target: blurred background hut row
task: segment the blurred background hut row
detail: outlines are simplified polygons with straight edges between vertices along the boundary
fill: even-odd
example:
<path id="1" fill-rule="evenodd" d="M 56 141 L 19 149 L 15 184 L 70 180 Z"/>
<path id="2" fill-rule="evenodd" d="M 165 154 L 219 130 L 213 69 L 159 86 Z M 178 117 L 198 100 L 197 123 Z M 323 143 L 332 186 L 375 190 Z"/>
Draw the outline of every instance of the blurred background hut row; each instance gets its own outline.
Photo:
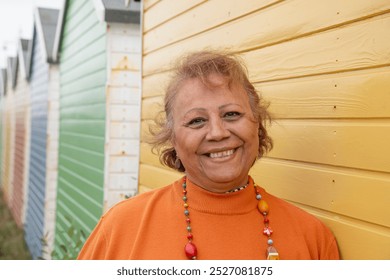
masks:
<path id="1" fill-rule="evenodd" d="M 32 39 L 19 38 L 17 54 L 7 58 L 7 67 L 0 70 L 1 114 L 0 147 L 1 163 L 0 176 L 1 190 L 17 224 L 24 230 L 26 242 L 33 258 L 73 258 L 102 214 L 115 203 L 141 192 L 164 186 L 182 175 L 161 165 L 144 140 L 150 123 L 159 110 L 173 61 L 183 53 L 205 49 L 223 49 L 241 55 L 247 64 L 251 80 L 266 99 L 271 102 L 270 109 L 276 121 L 269 130 L 275 142 L 275 149 L 256 164 L 252 171 L 254 179 L 269 191 L 316 215 L 329 226 L 336 236 L 344 259 L 390 259 L 390 106 L 390 2 L 386 0 L 369 1 L 273 0 L 254 1 L 206 0 L 67 0 L 61 9 L 36 8 L 34 14 L 34 30 Z"/>

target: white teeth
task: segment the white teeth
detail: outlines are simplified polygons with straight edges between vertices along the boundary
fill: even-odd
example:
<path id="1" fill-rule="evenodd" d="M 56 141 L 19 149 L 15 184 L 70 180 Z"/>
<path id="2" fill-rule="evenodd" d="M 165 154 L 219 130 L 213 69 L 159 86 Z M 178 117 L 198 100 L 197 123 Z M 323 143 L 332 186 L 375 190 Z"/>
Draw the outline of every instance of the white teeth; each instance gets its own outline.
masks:
<path id="1" fill-rule="evenodd" d="M 210 153 L 210 158 L 220 158 L 229 156 L 233 154 L 234 153 L 234 149 L 231 150 L 230 150 L 214 153 Z"/>

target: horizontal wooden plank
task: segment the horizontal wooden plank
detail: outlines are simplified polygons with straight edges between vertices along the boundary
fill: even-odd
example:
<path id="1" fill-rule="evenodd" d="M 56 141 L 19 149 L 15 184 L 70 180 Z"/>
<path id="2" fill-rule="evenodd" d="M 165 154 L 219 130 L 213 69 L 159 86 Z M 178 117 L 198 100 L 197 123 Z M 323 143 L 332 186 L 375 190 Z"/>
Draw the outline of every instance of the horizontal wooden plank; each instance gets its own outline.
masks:
<path id="1" fill-rule="evenodd" d="M 125 173 L 110 173 L 108 181 L 109 179 L 108 188 L 110 190 L 119 190 L 126 191 L 134 189 L 138 188 L 137 187 L 137 174 Z"/>
<path id="2" fill-rule="evenodd" d="M 141 99 L 141 91 L 139 88 L 135 88 L 125 87 L 121 86 L 117 87 L 109 85 L 106 89 L 107 101 L 110 104 L 130 104 L 139 106 Z"/>
<path id="3" fill-rule="evenodd" d="M 141 33 L 140 24 L 132 23 L 123 23 L 113 22 L 109 22 L 108 25 L 109 31 L 107 34 L 110 39 L 111 34 L 112 35 L 131 36 L 141 36 Z"/>
<path id="4" fill-rule="evenodd" d="M 147 98 L 156 96 L 163 95 L 165 94 L 165 90 L 168 84 L 171 72 L 164 72 L 160 73 L 157 73 L 152 75 L 146 76 L 142 78 L 142 96 L 143 98 Z"/>
<path id="5" fill-rule="evenodd" d="M 78 199 L 81 205 L 88 207 L 86 208 L 97 209 L 101 206 L 94 198 L 101 196 L 101 192 L 100 192 L 93 187 L 90 187 L 90 182 L 87 182 L 84 178 L 84 180 L 75 174 L 73 174 L 74 176 L 65 177 L 70 180 L 63 179 L 65 178 L 61 176 L 61 182 L 67 186 L 66 193 L 72 197 Z M 81 185 L 85 187 L 82 188 L 76 187 Z"/>
<path id="6" fill-rule="evenodd" d="M 204 0 L 193 0 L 189 1 L 175 0 L 170 0 L 168 1 L 159 1 L 158 3 L 155 1 L 146 1 L 144 5 L 144 32 L 149 30 L 158 25 L 182 13 L 203 2 L 208 2 Z"/>
<path id="7" fill-rule="evenodd" d="M 172 169 L 168 167 L 161 164 L 159 160 L 159 155 L 155 154 L 157 153 L 152 152 L 152 148 L 151 145 L 148 144 L 143 142 L 140 146 L 140 162 L 152 166 L 163 169 L 165 169 L 168 171 L 173 171 Z"/>
<path id="8" fill-rule="evenodd" d="M 110 123 L 109 132 L 110 138 L 118 138 L 135 139 L 139 139 L 140 132 L 139 129 L 139 125 L 138 123 L 130 122 L 112 122 Z"/>
<path id="9" fill-rule="evenodd" d="M 134 139 L 110 139 L 110 141 L 108 144 L 109 155 L 111 156 L 114 155 L 118 156 L 122 155 L 131 155 L 135 156 L 139 154 L 139 150 L 140 144 L 138 140 Z"/>
<path id="10" fill-rule="evenodd" d="M 90 134 L 82 134 L 78 133 L 66 132 L 62 129 L 60 133 L 60 137 L 61 141 L 60 144 L 64 144 L 63 143 L 68 145 L 73 146 L 84 149 L 88 149 L 94 151 L 98 151 L 104 148 L 105 138 L 101 136 L 94 136 Z M 42 146 L 41 144 L 38 146 Z"/>
<path id="11" fill-rule="evenodd" d="M 314 120 L 300 121 L 289 120 L 284 121 L 280 120 L 269 128 L 269 132 L 275 141 L 275 148 L 270 152 L 269 156 L 275 158 L 317 163 L 376 171 L 390 172 L 390 150 L 386 148 L 390 142 L 390 121 L 386 120 L 382 121 L 318 121 Z"/>
<path id="12" fill-rule="evenodd" d="M 140 117 L 139 106 L 133 105 L 116 105 L 116 104 L 110 106 L 109 118 L 111 121 L 115 121 L 138 122 Z"/>
<path id="13" fill-rule="evenodd" d="M 68 32 L 74 30 L 74 29 L 83 19 L 87 14 L 91 12 L 91 5 L 90 1 L 86 0 L 83 0 L 79 1 L 68 1 L 67 11 L 66 16 L 66 20 L 67 24 L 64 27 L 64 35 L 67 35 Z"/>
<path id="14" fill-rule="evenodd" d="M 125 156 L 119 155 L 121 156 L 111 156 L 109 157 L 108 168 L 108 172 L 111 173 L 127 173 L 136 172 L 138 169 L 138 157 L 136 156 Z"/>
<path id="15" fill-rule="evenodd" d="M 111 34 L 107 37 L 107 41 L 108 49 L 113 53 L 129 53 L 138 54 L 141 52 L 142 40 L 141 35 L 141 31 L 136 35 L 137 34 L 132 34 L 133 32 L 131 26 L 127 28 L 130 30 L 128 31 L 132 33 L 130 34 L 124 34 L 126 33 L 119 34 L 115 33 Z"/>
<path id="16" fill-rule="evenodd" d="M 62 63 L 66 64 L 69 59 L 71 60 L 78 59 L 79 63 L 81 60 L 79 58 L 89 54 L 85 49 L 91 48 L 90 52 L 93 51 L 93 47 L 95 48 L 97 47 L 94 42 L 99 41 L 99 40 L 106 44 L 106 36 L 105 32 L 106 30 L 105 26 L 95 25 L 92 29 L 87 32 L 83 37 L 79 38 L 79 40 L 73 41 L 71 45 L 67 48 L 63 48 L 61 52 L 61 66 L 62 68 Z M 66 36 L 63 40 L 66 41 Z"/>
<path id="17" fill-rule="evenodd" d="M 390 14 L 385 17 L 380 17 L 353 25 L 327 32 L 322 33 L 315 36 L 303 38 L 282 44 L 250 52 L 242 55 L 247 62 L 251 81 L 257 81 L 276 80 L 309 75 L 317 75 L 323 73 L 329 73 L 356 69 L 377 67 L 383 65 L 390 65 L 390 59 L 389 51 L 390 47 L 390 41 L 386 30 L 390 27 Z"/>
<path id="18" fill-rule="evenodd" d="M 75 94 L 80 93 L 84 91 L 88 91 L 92 89 L 96 89 L 98 93 L 99 92 L 100 92 L 103 86 L 105 86 L 106 82 L 106 68 L 105 70 L 104 68 L 92 73 L 81 77 L 77 80 L 66 84 L 61 85 L 61 98 L 69 94 Z"/>
<path id="19" fill-rule="evenodd" d="M 158 2 L 162 0 L 144 0 L 143 2 L 142 0 L 144 11 L 145 11 L 150 8 Z"/>
<path id="20" fill-rule="evenodd" d="M 61 119 L 66 119 L 79 121 L 86 120 L 104 120 L 105 116 L 106 116 L 105 111 L 105 104 L 99 103 L 95 103 L 97 104 L 93 104 L 85 106 L 85 105 L 63 108 L 61 110 Z"/>
<path id="21" fill-rule="evenodd" d="M 144 43 L 144 53 L 146 54 L 154 50 L 195 35 L 223 24 L 234 20 L 247 14 L 252 13 L 279 2 L 279 0 L 253 1 L 241 1 L 237 6 L 237 1 L 233 0 L 194 1 L 177 1 L 187 5 L 197 2 L 200 4 L 189 10 L 176 16 L 172 12 L 172 8 L 177 9 L 178 4 L 173 1 L 162 1 L 161 4 L 165 3 L 165 6 L 157 5 L 149 12 L 157 11 L 161 15 L 170 17 L 170 20 L 156 28 L 148 32 L 147 26 L 145 26 Z M 152 21 L 156 21 L 157 17 L 150 16 L 148 11 L 145 15 L 145 22 Z M 212 16 L 209 15 L 212 10 Z"/>
<path id="22" fill-rule="evenodd" d="M 161 187 L 166 186 L 177 180 L 181 177 L 183 176 L 183 174 L 178 172 L 162 169 L 156 167 L 141 163 L 140 166 L 140 173 L 139 184 L 145 186 L 150 189 L 153 189 Z"/>
<path id="23" fill-rule="evenodd" d="M 283 118 L 386 118 L 390 117 L 390 102 L 385 102 L 389 98 L 390 78 L 390 67 L 342 73 L 297 79 L 288 80 L 266 83 L 260 83 L 255 85 L 257 89 L 271 104 L 269 109 L 274 117 L 278 119 Z"/>
<path id="24" fill-rule="evenodd" d="M 382 102 L 388 99 L 389 95 L 388 90 L 390 86 L 390 67 L 382 67 L 373 69 L 363 70 L 324 75 L 313 77 L 307 77 L 264 83 L 256 83 L 255 87 L 270 104 L 270 111 L 275 119 L 302 118 L 386 118 L 390 117 L 390 102 Z M 142 109 L 142 119 L 153 119 L 162 107 L 164 90 L 160 85 L 168 82 L 170 72 L 165 72 L 155 75 L 149 76 L 144 79 L 144 85 Z"/>
<path id="25" fill-rule="evenodd" d="M 242 52 L 253 49 L 261 49 L 271 45 L 287 42 L 286 47 L 295 54 L 294 59 L 304 59 L 309 62 L 312 54 L 318 57 L 328 58 L 331 53 L 324 55 L 317 52 L 317 46 L 319 51 L 332 47 L 339 48 L 350 41 L 352 46 L 340 49 L 340 51 L 356 50 L 359 46 L 364 48 L 363 55 L 367 48 L 370 49 L 370 44 L 376 45 L 372 51 L 376 52 L 375 47 L 381 47 L 381 43 L 377 42 L 373 44 L 370 38 L 374 36 L 385 41 L 386 35 L 382 36 L 388 28 L 388 23 L 383 23 L 383 26 L 369 27 L 368 20 L 358 24 L 344 26 L 344 28 L 337 28 L 333 31 L 315 34 L 313 33 L 340 26 L 345 23 L 358 20 L 359 15 L 364 20 L 369 15 L 382 13 L 390 8 L 388 1 L 379 1 L 377 6 L 373 7 L 366 1 L 360 1 L 354 6 L 346 2 L 334 1 L 333 5 L 319 1 L 302 1 L 300 5 L 295 6 L 288 2 L 270 10 L 268 15 L 268 10 L 262 11 L 247 18 L 243 18 L 236 22 L 230 22 L 220 27 L 179 42 L 144 56 L 144 76 L 168 69 L 172 60 L 187 52 L 208 48 L 217 49 L 228 49 L 233 52 Z M 271 53 L 271 57 L 278 57 L 288 63 L 291 59 L 283 53 L 274 53 L 279 49 L 265 48 Z M 269 67 L 267 58 L 259 64 L 259 60 L 253 61 L 259 66 Z M 294 49 L 294 41 L 302 42 L 299 50 Z M 288 29 L 284 20 L 273 20 L 277 18 L 285 18 L 289 18 Z M 309 38 L 298 40 L 293 40 L 309 34 Z M 316 5 L 312 9 L 308 9 L 307 5 Z M 348 17 L 340 16 L 340 10 L 342 15 L 346 14 Z M 261 26 L 261 28 L 252 28 L 255 26 Z M 310 10 L 319 12 L 306 12 Z M 371 33 L 371 27 L 375 32 Z M 337 58 L 342 62 L 341 57 Z"/>
<path id="26" fill-rule="evenodd" d="M 99 22 L 99 21 L 94 10 L 89 7 L 86 7 L 74 16 L 71 21 L 67 21 L 65 27 L 65 31 L 63 35 L 66 39 L 64 43 L 61 47 L 63 48 L 67 48 L 78 40 L 84 35 L 92 28 L 103 24 Z"/>
<path id="27" fill-rule="evenodd" d="M 158 113 L 161 112 L 164 108 L 164 97 L 162 96 L 158 96 L 156 97 L 148 98 L 143 100 L 142 103 L 142 120 L 154 120 Z"/>
<path id="28" fill-rule="evenodd" d="M 265 188 L 268 192 L 287 200 L 331 212 L 335 215 L 341 215 L 370 222 L 374 224 L 390 227 L 390 211 L 387 206 L 390 199 L 390 174 L 385 174 L 378 172 L 359 171 L 347 168 L 333 167 L 280 160 L 264 158 L 255 164 L 250 173 L 258 184 Z M 362 207 L 362 200 L 376 201 L 369 207 Z"/>
<path id="29" fill-rule="evenodd" d="M 119 87 L 119 86 L 135 88 L 139 88 L 141 83 L 141 75 L 139 71 L 126 70 L 114 70 L 110 71 L 110 79 L 108 84 L 112 86 L 116 86 Z"/>
<path id="30" fill-rule="evenodd" d="M 75 146 L 68 145 L 62 142 L 59 147 L 61 162 L 63 163 L 65 159 L 70 163 L 74 163 L 76 167 L 74 168 L 79 169 L 81 165 L 87 167 L 87 165 L 96 170 L 103 168 L 104 164 L 104 155 L 100 152 L 79 148 Z M 94 180 L 94 176 L 89 179 Z M 100 181 L 96 181 L 97 184 Z"/>
<path id="31" fill-rule="evenodd" d="M 57 212 L 56 219 L 56 230 L 60 233 L 64 233 L 68 231 L 71 226 L 63 223 L 72 216 L 73 221 L 77 221 L 77 224 L 82 226 L 86 234 L 89 235 L 96 225 L 101 215 L 101 209 L 84 207 L 84 206 L 71 198 L 64 190 L 66 189 L 67 185 L 61 181 L 58 182 L 61 187 L 58 191 L 57 202 L 58 200 L 56 211 Z M 61 234 L 57 234 L 55 237 L 57 242 L 62 242 L 59 244 L 69 244 L 66 240 L 62 241 L 58 240 Z M 103 201 L 103 199 L 100 200 Z"/>
<path id="32" fill-rule="evenodd" d="M 83 91 L 77 91 L 75 92 L 69 91 L 68 94 L 63 94 L 61 97 L 61 101 L 60 108 L 63 109 L 68 107 L 72 107 L 92 105 L 98 103 L 105 103 L 105 96 L 104 89 L 102 86 L 98 88 L 87 89 Z"/>
<path id="33" fill-rule="evenodd" d="M 105 129 L 104 120 L 84 119 L 80 120 L 74 119 L 62 119 L 61 122 L 61 130 L 64 131 L 72 131 L 73 133 L 77 133 L 97 136 L 104 137 L 105 133 Z"/>
<path id="34" fill-rule="evenodd" d="M 121 53 L 113 53 L 115 54 L 111 54 L 110 63 L 110 65 L 111 69 L 116 70 L 130 70 L 136 72 L 140 71 L 141 69 L 141 61 L 140 54 L 136 53 L 135 54 Z"/>
<path id="35" fill-rule="evenodd" d="M 104 50 L 99 50 L 101 51 L 92 56 L 88 56 L 83 59 L 83 63 L 78 63 L 74 62 L 74 64 L 71 70 L 62 69 L 63 71 L 61 77 L 61 83 L 64 84 L 70 83 L 75 81 L 86 75 L 91 74 L 99 70 L 107 68 L 107 64 Z"/>
<path id="36" fill-rule="evenodd" d="M 93 65 L 93 60 L 97 58 L 97 56 L 102 56 L 102 58 L 106 58 L 106 37 L 98 35 L 98 37 L 92 38 L 90 42 L 89 40 L 87 45 L 76 51 L 76 53 L 72 54 L 66 60 L 62 55 L 61 62 L 60 66 L 61 76 L 68 72 L 72 72 L 74 68 L 82 64 Z M 61 79 L 62 82 L 62 76 Z"/>
<path id="37" fill-rule="evenodd" d="M 347 260 L 388 260 L 390 257 L 390 251 L 385 249 L 390 247 L 390 229 L 387 227 L 382 227 L 359 220 L 351 219 L 347 217 L 338 216 L 331 213 L 325 213 L 311 208 L 307 208 L 301 205 L 297 205 L 310 213 L 316 216 L 321 220 L 331 229 L 335 236 L 338 243 L 341 256 L 342 259 Z"/>

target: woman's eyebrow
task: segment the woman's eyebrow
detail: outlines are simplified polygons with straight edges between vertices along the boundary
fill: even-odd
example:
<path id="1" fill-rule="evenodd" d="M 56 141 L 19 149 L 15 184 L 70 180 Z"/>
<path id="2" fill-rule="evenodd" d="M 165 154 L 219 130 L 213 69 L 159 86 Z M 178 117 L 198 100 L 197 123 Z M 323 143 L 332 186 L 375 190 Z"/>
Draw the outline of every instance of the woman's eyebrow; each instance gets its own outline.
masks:
<path id="1" fill-rule="evenodd" d="M 184 116 L 188 115 L 189 114 L 194 111 L 206 111 L 206 109 L 201 107 L 194 107 L 196 108 L 192 108 L 186 112 L 185 112 Z"/>
<path id="2" fill-rule="evenodd" d="M 227 103 L 229 104 L 225 104 L 218 107 L 220 109 L 224 109 L 226 107 L 233 105 L 238 106 L 242 108 L 242 105 L 241 105 L 237 103 Z"/>

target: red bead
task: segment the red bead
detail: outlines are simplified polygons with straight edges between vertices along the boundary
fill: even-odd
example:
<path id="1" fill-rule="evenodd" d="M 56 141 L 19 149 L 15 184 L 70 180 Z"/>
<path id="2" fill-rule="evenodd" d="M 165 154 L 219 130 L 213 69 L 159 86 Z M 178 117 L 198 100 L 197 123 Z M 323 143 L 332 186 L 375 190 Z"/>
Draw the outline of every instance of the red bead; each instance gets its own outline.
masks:
<path id="1" fill-rule="evenodd" d="M 193 235 L 190 233 L 188 233 L 187 237 L 190 241 L 191 240 L 193 239 Z"/>
<path id="2" fill-rule="evenodd" d="M 187 191 L 185 190 L 183 190 L 183 194 L 187 194 Z"/>
<path id="3" fill-rule="evenodd" d="M 266 216 L 264 219 L 264 223 L 269 223 L 269 220 Z"/>
<path id="4" fill-rule="evenodd" d="M 186 221 L 188 223 L 190 223 L 191 219 L 190 221 L 190 218 L 187 218 Z"/>
<path id="5" fill-rule="evenodd" d="M 185 246 L 185 252 L 186 256 L 190 259 L 196 259 L 197 255 L 197 249 L 195 245 L 191 242 L 188 242 Z"/>

